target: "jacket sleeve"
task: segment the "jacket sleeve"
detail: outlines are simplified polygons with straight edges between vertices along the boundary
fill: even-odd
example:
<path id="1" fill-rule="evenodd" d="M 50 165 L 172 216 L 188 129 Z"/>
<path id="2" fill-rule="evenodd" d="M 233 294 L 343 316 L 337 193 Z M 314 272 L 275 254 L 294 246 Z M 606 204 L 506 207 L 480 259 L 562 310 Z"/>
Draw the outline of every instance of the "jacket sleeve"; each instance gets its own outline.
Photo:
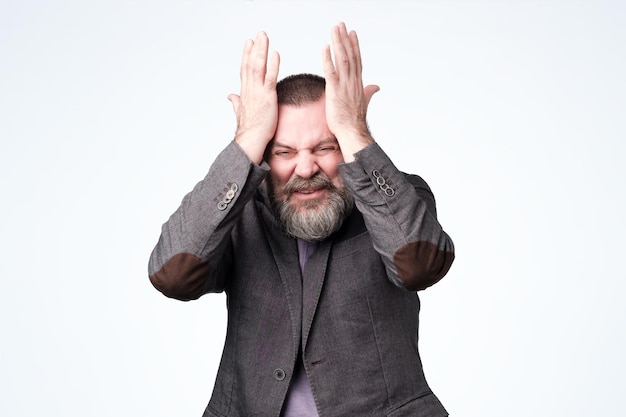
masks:
<path id="1" fill-rule="evenodd" d="M 381 256 L 386 268 L 390 281 L 396 285 L 411 291 L 422 290 L 439 281 L 448 271 L 454 259 L 454 246 L 452 240 L 443 230 L 437 219 L 434 196 L 425 181 L 418 176 L 404 174 L 398 170 L 376 142 L 356 153 L 354 162 L 340 165 L 340 171 L 345 185 L 355 198 L 355 204 L 363 216 L 375 249 Z"/>
<path id="2" fill-rule="evenodd" d="M 197 298 L 208 292 L 219 292 L 224 290 L 225 276 L 232 258 L 232 249 L 230 235 L 246 204 L 251 198 L 269 170 L 266 164 L 260 166 L 251 162 L 237 144 L 233 141 L 220 153 L 210 168 L 208 174 L 183 199 L 179 207 L 162 227 L 161 236 L 150 257 L 148 268 L 150 282 L 166 296 L 186 301 Z"/>

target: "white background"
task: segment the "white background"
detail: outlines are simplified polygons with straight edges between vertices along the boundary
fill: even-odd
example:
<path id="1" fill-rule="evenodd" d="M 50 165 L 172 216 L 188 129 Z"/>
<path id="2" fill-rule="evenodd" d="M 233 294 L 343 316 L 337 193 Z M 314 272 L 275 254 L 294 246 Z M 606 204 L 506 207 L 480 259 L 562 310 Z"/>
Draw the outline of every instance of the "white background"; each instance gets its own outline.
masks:
<path id="1" fill-rule="evenodd" d="M 624 416 L 625 335 L 624 204 L 626 6 L 616 1 L 338 1 L 334 2 L 210 1 L 0 1 L 0 219 L 1 253 L 0 330 L 0 416 L 201 416 L 211 392 L 225 334 L 225 298 L 222 293 L 188 303 L 169 300 L 153 289 L 147 278 L 147 259 L 165 220 L 234 135 L 235 121 L 227 95 L 238 90 L 239 62 L 244 41 L 264 29 L 282 57 L 281 77 L 297 72 L 321 73 L 321 47 L 330 41 L 331 26 L 342 20 L 359 33 L 364 61 L 364 81 L 382 86 L 370 105 L 369 120 L 373 135 L 402 170 L 423 175 L 436 193 L 440 220 L 456 243 L 457 259 L 446 279 L 422 294 L 420 346 L 428 382 L 453 416 Z"/>

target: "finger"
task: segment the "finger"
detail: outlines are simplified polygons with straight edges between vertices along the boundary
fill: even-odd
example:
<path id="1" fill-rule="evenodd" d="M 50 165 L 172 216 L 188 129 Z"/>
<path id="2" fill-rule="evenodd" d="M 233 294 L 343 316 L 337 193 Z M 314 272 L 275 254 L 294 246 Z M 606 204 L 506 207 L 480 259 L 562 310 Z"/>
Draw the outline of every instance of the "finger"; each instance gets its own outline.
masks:
<path id="1" fill-rule="evenodd" d="M 324 46 L 322 53 L 322 60 L 324 75 L 326 79 L 327 83 L 334 82 L 337 78 L 337 74 L 336 69 L 333 63 L 331 55 L 331 48 L 328 44 Z"/>
<path id="2" fill-rule="evenodd" d="M 264 82 L 270 87 L 275 88 L 277 81 L 279 71 L 280 61 L 280 57 L 279 52 L 273 51 L 268 64 L 266 77 Z"/>
<path id="3" fill-rule="evenodd" d="M 349 60 L 344 44 L 342 40 L 341 29 L 340 25 L 336 25 L 332 31 L 332 48 L 334 56 L 334 63 L 337 73 L 347 72 L 349 68 Z"/>
<path id="4" fill-rule="evenodd" d="M 344 22 L 339 23 L 339 32 L 341 41 L 346 54 L 346 58 L 348 61 L 350 68 L 354 68 L 355 60 L 355 56 L 351 39 L 349 34 L 348 34 L 346 26 Z"/>
<path id="5" fill-rule="evenodd" d="M 240 78 L 242 82 L 243 82 L 246 76 L 249 57 L 254 43 L 251 39 L 249 39 L 244 43 L 244 47 L 243 50 L 240 71 Z"/>
<path id="6" fill-rule="evenodd" d="M 352 51 L 354 58 L 355 69 L 359 75 L 362 73 L 362 65 L 359 42 L 357 35 L 355 31 L 351 31 L 349 35 L 349 39 L 352 46 Z"/>
<path id="7" fill-rule="evenodd" d="M 263 32 L 259 32 L 255 40 L 252 52 L 252 60 L 250 68 L 250 74 L 253 80 L 257 82 L 263 83 L 265 79 L 267 64 L 267 60 L 269 41 L 267 35 Z"/>
<path id="8" fill-rule="evenodd" d="M 233 111 L 237 117 L 239 113 L 240 103 L 240 96 L 235 94 L 229 94 L 227 98 L 231 103 L 233 107 Z"/>
<path id="9" fill-rule="evenodd" d="M 364 88 L 364 95 L 366 107 L 367 108 L 372 97 L 376 92 L 380 91 L 380 87 L 377 85 L 369 85 L 365 87 Z"/>

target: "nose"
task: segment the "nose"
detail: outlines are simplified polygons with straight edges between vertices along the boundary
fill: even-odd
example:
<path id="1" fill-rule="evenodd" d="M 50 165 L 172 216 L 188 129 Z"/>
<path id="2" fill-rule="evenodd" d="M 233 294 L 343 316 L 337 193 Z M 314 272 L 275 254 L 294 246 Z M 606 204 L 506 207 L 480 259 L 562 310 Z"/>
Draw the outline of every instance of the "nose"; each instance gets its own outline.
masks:
<path id="1" fill-rule="evenodd" d="M 316 174 L 320 169 L 317 163 L 316 157 L 312 153 L 306 152 L 300 152 L 297 159 L 296 164 L 294 171 L 295 174 L 303 178 L 310 178 Z"/>

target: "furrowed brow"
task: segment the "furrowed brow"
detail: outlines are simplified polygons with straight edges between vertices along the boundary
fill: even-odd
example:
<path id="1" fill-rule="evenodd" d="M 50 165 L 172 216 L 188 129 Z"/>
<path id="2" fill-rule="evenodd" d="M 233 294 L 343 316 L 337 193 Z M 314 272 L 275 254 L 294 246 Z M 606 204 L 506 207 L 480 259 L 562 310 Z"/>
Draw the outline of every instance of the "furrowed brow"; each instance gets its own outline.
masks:
<path id="1" fill-rule="evenodd" d="M 278 142 L 274 140 L 270 143 L 270 144 L 272 148 L 280 147 L 283 148 L 290 149 L 294 149 L 292 147 L 282 143 Z"/>
<path id="2" fill-rule="evenodd" d="M 330 137 L 320 141 L 318 147 L 319 145 L 334 144 L 338 144 L 338 142 L 336 138 L 334 137 Z"/>
<path id="3" fill-rule="evenodd" d="M 275 140 L 272 140 L 269 145 L 272 149 L 277 147 L 284 148 L 290 150 L 295 150 L 297 149 L 293 147 Z M 317 147 L 330 144 L 337 144 L 338 146 L 338 140 L 334 137 L 331 137 L 323 139 L 314 147 L 318 148 Z"/>

